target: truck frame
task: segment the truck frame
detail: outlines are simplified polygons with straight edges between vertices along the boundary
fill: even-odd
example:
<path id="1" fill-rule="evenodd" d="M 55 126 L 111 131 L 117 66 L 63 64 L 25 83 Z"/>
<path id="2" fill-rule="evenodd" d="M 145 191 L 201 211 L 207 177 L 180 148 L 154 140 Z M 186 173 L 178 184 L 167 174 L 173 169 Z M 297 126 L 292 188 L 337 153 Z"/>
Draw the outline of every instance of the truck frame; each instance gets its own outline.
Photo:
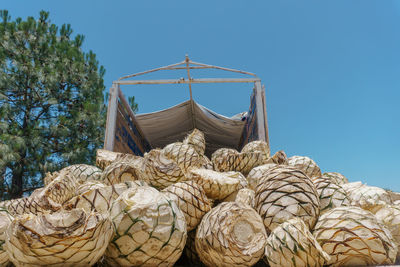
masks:
<path id="1" fill-rule="evenodd" d="M 121 90 L 121 85 L 173 84 L 188 84 L 190 95 L 190 99 L 187 103 L 191 111 L 192 124 L 191 129 L 197 128 L 195 114 L 197 103 L 193 100 L 192 91 L 192 84 L 211 83 L 249 83 L 254 85 L 252 94 L 250 98 L 250 107 L 245 119 L 240 139 L 237 145 L 231 145 L 232 148 L 240 149 L 246 144 L 251 141 L 258 140 L 264 140 L 269 145 L 266 105 L 265 96 L 265 88 L 262 84 L 260 79 L 254 74 L 249 72 L 228 68 L 215 66 L 191 61 L 187 55 L 184 61 L 169 65 L 125 76 L 120 78 L 112 83 L 109 93 L 107 116 L 104 144 L 104 149 L 116 152 L 130 153 L 141 156 L 153 148 L 141 127 L 137 117 L 142 115 L 135 115 L 131 109 L 129 104 Z M 249 76 L 245 78 L 192 78 L 191 71 L 197 69 L 210 69 L 226 71 Z M 187 78 L 172 79 L 139 80 L 131 78 L 163 70 L 186 70 L 187 74 Z M 206 139 L 207 142 L 207 133 L 205 133 Z"/>

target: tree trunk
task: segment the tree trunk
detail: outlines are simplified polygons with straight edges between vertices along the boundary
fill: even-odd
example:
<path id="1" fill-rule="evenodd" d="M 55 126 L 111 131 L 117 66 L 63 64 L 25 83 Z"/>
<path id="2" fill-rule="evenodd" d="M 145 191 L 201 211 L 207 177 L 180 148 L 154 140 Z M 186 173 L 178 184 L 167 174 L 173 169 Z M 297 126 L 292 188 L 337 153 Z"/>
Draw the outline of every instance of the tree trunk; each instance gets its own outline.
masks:
<path id="1" fill-rule="evenodd" d="M 10 193 L 10 198 L 12 199 L 17 198 L 21 198 L 23 193 L 23 175 L 22 166 L 20 166 L 16 165 L 12 172 L 12 181 Z"/>
<path id="2" fill-rule="evenodd" d="M 0 170 L 0 201 L 4 200 L 4 195 L 6 190 L 7 190 L 5 182 L 5 174 L 6 176 L 5 168 L 1 169 Z"/>

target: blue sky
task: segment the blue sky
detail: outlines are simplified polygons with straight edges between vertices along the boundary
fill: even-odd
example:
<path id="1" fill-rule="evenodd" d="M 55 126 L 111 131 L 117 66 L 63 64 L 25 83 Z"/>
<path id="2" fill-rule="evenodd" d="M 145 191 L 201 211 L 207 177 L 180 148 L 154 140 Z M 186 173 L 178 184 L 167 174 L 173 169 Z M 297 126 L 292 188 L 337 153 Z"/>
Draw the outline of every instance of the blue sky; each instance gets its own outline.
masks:
<path id="1" fill-rule="evenodd" d="M 340 171 L 352 181 L 361 180 L 369 184 L 400 191 L 400 122 L 400 1 L 363 0 L 305 1 L 292 0 L 278 1 L 50 1 L 2 1 L 0 8 L 8 9 L 12 18 L 32 16 L 37 17 L 41 8 L 50 12 L 51 21 L 56 24 L 70 23 L 75 32 L 85 35 L 84 49 L 95 51 L 99 61 L 106 69 L 105 83 L 108 88 L 114 80 L 125 75 L 181 61 L 187 53 L 193 61 L 240 69 L 256 73 L 262 80 L 266 87 L 268 119 L 272 152 L 282 149 L 289 155 L 305 155 L 314 159 L 324 171 Z M 230 116 L 248 109 L 251 85 L 193 85 L 194 100 L 219 113 Z M 123 88 L 125 95 L 135 95 L 139 104 L 139 113 L 150 112 L 169 107 L 188 99 L 189 93 L 186 86 L 132 86 Z M 184 73 L 163 72 L 157 75 L 150 75 L 143 78 L 180 78 Z M 226 75 L 220 72 L 194 72 L 193 77 L 216 77 Z"/>

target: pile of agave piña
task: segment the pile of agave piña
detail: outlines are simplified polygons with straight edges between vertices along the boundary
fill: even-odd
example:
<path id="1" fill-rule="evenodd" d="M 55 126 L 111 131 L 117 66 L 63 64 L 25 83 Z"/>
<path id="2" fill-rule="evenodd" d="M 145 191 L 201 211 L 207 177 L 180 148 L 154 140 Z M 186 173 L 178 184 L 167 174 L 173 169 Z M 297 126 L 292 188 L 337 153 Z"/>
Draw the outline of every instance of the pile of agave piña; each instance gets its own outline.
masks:
<path id="1" fill-rule="evenodd" d="M 323 266 L 390 265 L 399 260 L 400 232 L 400 194 L 356 182 L 349 183 L 346 177 L 338 173 L 323 173 L 311 158 L 299 156 L 287 157 L 282 150 L 270 157 L 267 145 L 261 141 L 250 142 L 239 152 L 233 149 L 218 149 L 209 160 L 204 154 L 205 142 L 203 133 L 196 129 L 181 142 L 177 142 L 160 149 L 153 149 L 142 157 L 103 150 L 97 152 L 97 167 L 86 165 L 73 165 L 46 176 L 44 180 L 45 186 L 28 197 L 0 203 L 0 266 L 14 265 L 19 266 L 163 266 L 183 265 L 206 266 Z"/>

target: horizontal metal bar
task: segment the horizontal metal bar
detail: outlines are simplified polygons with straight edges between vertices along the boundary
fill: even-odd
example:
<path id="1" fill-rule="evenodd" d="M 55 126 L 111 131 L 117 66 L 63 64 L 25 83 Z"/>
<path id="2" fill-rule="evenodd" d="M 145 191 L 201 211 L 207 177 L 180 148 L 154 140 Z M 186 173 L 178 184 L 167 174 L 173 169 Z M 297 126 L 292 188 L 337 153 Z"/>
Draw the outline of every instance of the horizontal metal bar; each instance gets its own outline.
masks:
<path id="1" fill-rule="evenodd" d="M 190 79 L 190 80 L 181 78 L 183 79 L 177 79 L 155 80 L 118 80 L 113 82 L 113 83 L 123 85 L 147 84 L 179 84 L 200 83 L 250 83 L 260 81 L 260 79 L 256 78 L 208 78 Z"/>

